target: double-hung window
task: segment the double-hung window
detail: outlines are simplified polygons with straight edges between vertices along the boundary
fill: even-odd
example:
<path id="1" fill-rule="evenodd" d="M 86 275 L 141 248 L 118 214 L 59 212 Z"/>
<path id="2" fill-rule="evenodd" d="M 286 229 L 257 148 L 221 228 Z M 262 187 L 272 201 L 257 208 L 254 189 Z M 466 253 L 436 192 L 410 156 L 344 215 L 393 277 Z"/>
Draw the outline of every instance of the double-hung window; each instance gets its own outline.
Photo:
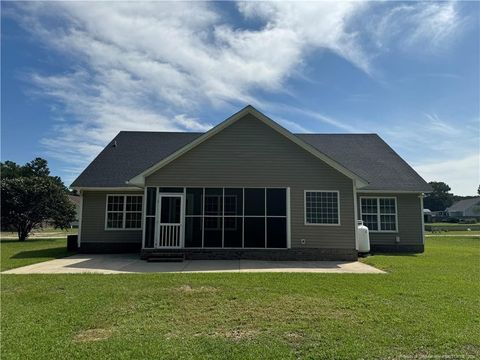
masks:
<path id="1" fill-rule="evenodd" d="M 394 232 L 398 231 L 397 226 L 397 212 L 396 197 L 361 197 L 361 218 L 370 231 L 379 232 Z"/>
<path id="2" fill-rule="evenodd" d="M 339 197 L 339 191 L 327 191 L 307 190 L 305 193 L 305 225 L 340 225 Z"/>
<path id="3" fill-rule="evenodd" d="M 105 228 L 109 230 L 136 230 L 142 228 L 142 209 L 143 195 L 107 195 L 106 224 Z"/>

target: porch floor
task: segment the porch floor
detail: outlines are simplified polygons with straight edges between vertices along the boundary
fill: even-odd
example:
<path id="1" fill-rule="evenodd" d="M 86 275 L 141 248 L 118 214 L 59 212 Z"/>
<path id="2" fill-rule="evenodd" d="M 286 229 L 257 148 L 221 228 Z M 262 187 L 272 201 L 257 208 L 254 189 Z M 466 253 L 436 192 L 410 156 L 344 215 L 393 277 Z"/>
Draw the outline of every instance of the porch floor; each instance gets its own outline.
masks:
<path id="1" fill-rule="evenodd" d="M 291 272 L 314 273 L 347 273 L 380 274 L 385 272 L 369 265 L 356 261 L 352 262 L 344 261 L 271 261 L 249 260 L 186 260 L 182 262 L 165 263 L 161 262 L 150 263 L 139 259 L 139 254 L 81 254 L 22 267 L 2 272 L 2 274 L 43 274 L 66 273 L 94 273 L 109 274 L 132 273 L 167 273 L 228 272 Z"/>

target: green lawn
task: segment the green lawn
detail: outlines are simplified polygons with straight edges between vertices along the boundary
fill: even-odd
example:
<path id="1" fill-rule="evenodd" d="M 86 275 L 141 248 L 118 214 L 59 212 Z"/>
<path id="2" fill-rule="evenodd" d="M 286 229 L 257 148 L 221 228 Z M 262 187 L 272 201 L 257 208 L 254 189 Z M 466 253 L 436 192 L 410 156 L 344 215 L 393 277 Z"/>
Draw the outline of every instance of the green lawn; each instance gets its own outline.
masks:
<path id="1" fill-rule="evenodd" d="M 29 234 L 29 239 L 41 238 L 66 237 L 67 235 L 76 234 L 78 233 L 78 228 L 58 229 L 51 227 L 47 227 L 43 228 L 35 229 Z M 0 238 L 4 239 L 7 238 L 13 238 L 18 239 L 18 234 L 15 232 L 2 231 L 4 232 L 0 232 Z"/>
<path id="2" fill-rule="evenodd" d="M 2 359 L 142 359 L 151 358 L 181 359 L 185 358 L 210 359 L 346 359 L 475 358 L 480 358 L 480 286 L 480 240 L 476 238 L 442 238 L 427 238 L 427 252 L 421 255 L 378 255 L 367 258 L 365 262 L 389 271 L 386 275 L 274 273 L 210 274 L 34 275 L 3 275 L 1 301 Z M 2 243 L 3 251 L 13 243 Z"/>
<path id="3" fill-rule="evenodd" d="M 2 271 L 5 270 L 44 261 L 67 256 L 69 254 L 66 249 L 66 238 L 60 239 L 29 239 L 24 242 L 14 240 L 0 239 L 1 249 L 1 262 L 0 267 Z"/>
<path id="4" fill-rule="evenodd" d="M 425 231 L 425 234 L 434 236 L 436 235 L 440 235 L 445 236 L 443 235 L 453 236 L 453 237 L 457 235 L 476 235 L 476 236 L 480 235 L 480 230 L 473 230 L 469 231 L 465 230 L 457 230 L 455 231 L 437 231 L 433 232 L 429 231 Z"/>
<path id="5" fill-rule="evenodd" d="M 439 222 L 435 223 L 425 223 L 425 225 L 430 226 L 439 226 L 456 227 L 460 227 L 472 225 L 474 226 L 476 225 L 480 225 L 480 223 L 478 222 L 473 224 L 457 223 Z"/>

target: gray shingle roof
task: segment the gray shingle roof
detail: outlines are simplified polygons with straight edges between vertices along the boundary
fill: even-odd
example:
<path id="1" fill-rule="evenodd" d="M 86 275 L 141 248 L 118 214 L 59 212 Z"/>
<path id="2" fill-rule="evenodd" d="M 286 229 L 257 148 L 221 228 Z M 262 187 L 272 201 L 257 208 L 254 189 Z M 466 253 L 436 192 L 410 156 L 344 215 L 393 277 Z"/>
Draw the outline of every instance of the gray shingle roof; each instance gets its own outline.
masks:
<path id="1" fill-rule="evenodd" d="M 71 185 L 73 187 L 127 187 L 126 182 L 132 178 L 195 139 L 203 133 L 155 132 L 130 132 L 122 131 L 117 135 L 79 176 Z"/>
<path id="2" fill-rule="evenodd" d="M 414 191 L 431 191 L 430 186 L 399 156 L 376 134 L 295 134 L 300 138 L 345 167 L 368 181 L 369 185 L 364 189 L 373 190 Z M 117 135 L 71 185 L 73 187 L 125 187 L 127 181 L 200 136 L 203 133 L 153 132 L 122 132 Z"/>
<path id="3" fill-rule="evenodd" d="M 431 186 L 423 180 L 413 168 L 409 165 L 386 143 L 376 134 L 295 134 L 300 138 L 328 156 L 332 158 L 345 167 L 368 181 L 369 185 L 361 189 L 368 190 L 424 191 L 427 192 L 431 191 Z"/>
<path id="4" fill-rule="evenodd" d="M 473 197 L 473 198 L 461 200 L 453 204 L 453 205 L 446 209 L 448 212 L 452 212 L 465 211 L 471 207 L 480 204 L 480 197 Z"/>

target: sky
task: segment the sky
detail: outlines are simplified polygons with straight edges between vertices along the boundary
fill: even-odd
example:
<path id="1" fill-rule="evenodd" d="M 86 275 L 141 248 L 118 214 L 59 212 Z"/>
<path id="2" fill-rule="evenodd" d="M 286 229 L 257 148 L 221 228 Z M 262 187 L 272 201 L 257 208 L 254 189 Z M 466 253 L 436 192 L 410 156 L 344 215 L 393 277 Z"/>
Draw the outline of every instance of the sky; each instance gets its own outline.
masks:
<path id="1" fill-rule="evenodd" d="M 48 159 L 52 172 L 69 184 L 120 130 L 171 131 L 206 131 L 249 103 L 293 132 L 337 133 L 377 133 L 427 181 L 445 181 L 457 195 L 475 195 L 480 181 L 480 48 L 480 2 L 179 2 L 1 2 L 1 159 L 23 164 L 38 156 Z"/>

